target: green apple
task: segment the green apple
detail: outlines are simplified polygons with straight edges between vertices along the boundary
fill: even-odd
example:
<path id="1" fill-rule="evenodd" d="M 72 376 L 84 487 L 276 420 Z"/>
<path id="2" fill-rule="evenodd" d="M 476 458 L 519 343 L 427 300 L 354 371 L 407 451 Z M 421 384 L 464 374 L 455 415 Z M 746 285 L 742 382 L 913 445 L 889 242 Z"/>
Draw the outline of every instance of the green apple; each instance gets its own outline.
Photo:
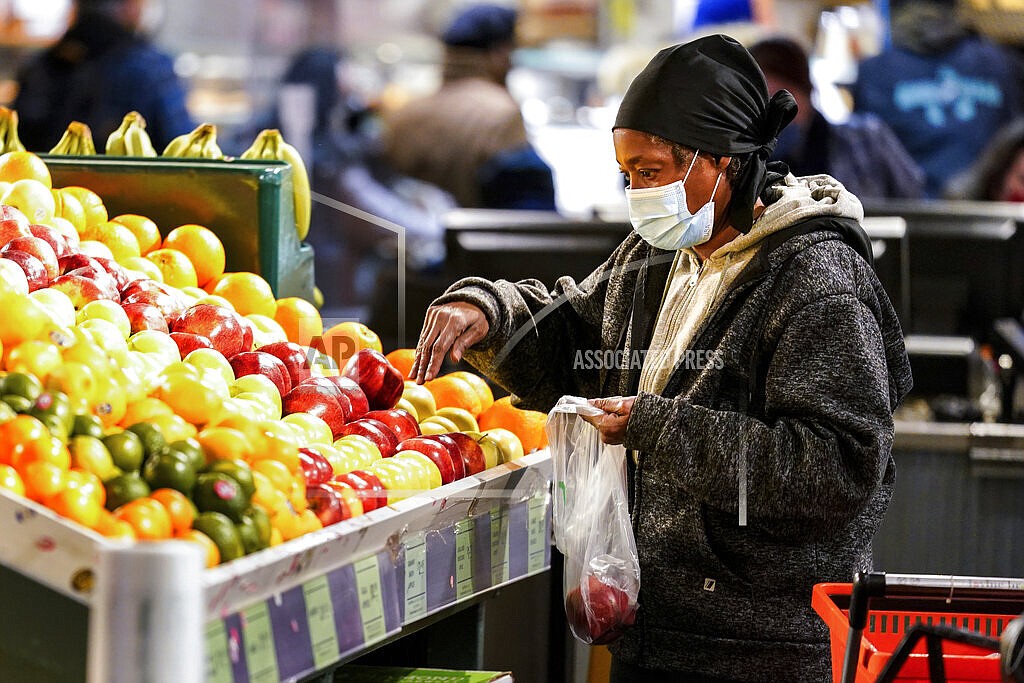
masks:
<path id="1" fill-rule="evenodd" d="M 449 418 L 437 415 L 432 415 L 419 423 L 422 434 L 437 434 L 461 431 L 458 425 Z"/>
<path id="2" fill-rule="evenodd" d="M 268 409 L 267 413 L 277 416 L 267 419 L 280 419 L 282 411 L 282 400 L 276 385 L 268 376 L 257 374 L 249 374 L 235 379 L 229 383 L 230 392 L 233 397 L 243 394 L 256 394 L 261 396 Z"/>
<path id="3" fill-rule="evenodd" d="M 281 421 L 293 424 L 302 431 L 306 439 L 307 444 L 311 446 L 320 444 L 333 445 L 333 435 L 331 430 L 327 423 L 321 418 L 315 415 L 303 412 L 296 412 L 283 417 Z"/>
<path id="4" fill-rule="evenodd" d="M 224 355 L 218 350 L 211 348 L 199 348 L 190 352 L 184 357 L 183 362 L 187 364 L 192 365 L 202 370 L 211 370 L 219 373 L 230 386 L 235 380 L 234 373 L 230 363 Z"/>
<path id="5" fill-rule="evenodd" d="M 363 468 L 383 458 L 378 447 L 374 443 L 364 436 L 356 434 L 351 434 L 342 437 L 334 442 L 334 446 L 345 452 L 354 454 L 359 460 L 359 468 Z"/>
<path id="6" fill-rule="evenodd" d="M 420 419 L 416 407 L 402 396 L 398 401 L 394 407 L 405 410 L 411 414 L 414 420 L 418 423 Z"/>
<path id="7" fill-rule="evenodd" d="M 457 431 L 475 432 L 479 430 L 479 426 L 473 414 L 463 408 L 452 406 L 447 406 L 438 409 L 433 417 L 445 417 L 457 426 Z"/>
<path id="8" fill-rule="evenodd" d="M 262 346 L 272 343 L 283 342 L 288 342 L 287 334 L 281 325 L 272 318 L 258 314 L 250 314 L 245 317 L 253 324 L 254 330 L 254 345 L 257 349 Z"/>
<path id="9" fill-rule="evenodd" d="M 310 443 L 306 447 L 322 455 L 331 463 L 333 470 L 335 476 L 346 473 L 358 468 L 359 464 L 357 458 L 331 445 L 320 443 Z"/>
<path id="10" fill-rule="evenodd" d="M 414 383 L 416 382 L 405 380 L 402 397 L 415 407 L 415 413 L 418 417 L 419 422 L 437 413 L 436 402 L 433 395 L 425 386 Z"/>
<path id="11" fill-rule="evenodd" d="M 77 313 L 77 323 L 92 319 L 101 319 L 113 323 L 120 331 L 123 339 L 127 339 L 131 333 L 131 324 L 127 314 L 120 304 L 110 300 L 101 299 L 88 302 Z M 67 303 L 71 303 L 69 298 Z"/>
<path id="12" fill-rule="evenodd" d="M 524 450 L 522 444 L 518 436 L 510 430 L 503 428 L 492 428 L 483 431 L 484 436 L 495 441 L 498 445 L 502 454 L 502 464 L 524 457 Z"/>
<path id="13" fill-rule="evenodd" d="M 495 467 L 503 462 L 502 453 L 497 441 L 475 430 L 471 431 L 468 430 L 463 432 L 479 444 L 484 455 L 485 469 L 489 469 Z"/>
<path id="14" fill-rule="evenodd" d="M 167 333 L 152 329 L 143 329 L 131 335 L 127 341 L 129 350 L 137 351 L 155 356 L 162 361 L 160 367 L 164 367 L 173 362 L 180 360 L 180 354 L 177 344 Z"/>
<path id="15" fill-rule="evenodd" d="M 258 420 L 262 421 L 274 419 L 279 419 L 279 415 L 274 418 L 274 409 L 273 405 L 267 403 L 264 393 L 248 391 L 237 393 L 231 398 L 238 402 L 244 402 L 245 406 L 243 414 L 251 416 Z"/>
<path id="16" fill-rule="evenodd" d="M 378 476 L 387 491 L 389 505 L 408 497 L 416 486 L 416 476 L 408 465 L 408 463 L 394 462 L 391 457 L 374 462 L 367 469 Z"/>
<path id="17" fill-rule="evenodd" d="M 0 259 L 0 293 L 10 293 L 22 295 L 29 295 L 29 288 L 27 278 L 23 269 L 16 263 L 8 259 Z"/>
<path id="18" fill-rule="evenodd" d="M 427 471 L 427 476 L 424 488 L 428 489 L 439 488 L 442 484 L 442 480 L 440 471 L 436 464 L 426 455 L 414 450 L 405 450 L 397 453 L 393 456 L 393 459 L 414 461 L 419 463 L 421 467 Z M 421 478 L 421 484 L 424 483 Z"/>
<path id="19" fill-rule="evenodd" d="M 37 300 L 46 309 L 54 323 L 62 327 L 73 327 L 77 322 L 74 304 L 69 296 L 59 289 L 43 288 L 30 293 L 29 296 Z M 115 306 L 124 314 L 119 305 L 111 301 L 110 303 Z M 5 259 L 5 263 L 11 262 Z"/>
<path id="20" fill-rule="evenodd" d="M 104 319 L 94 318 L 80 322 L 77 326 L 80 330 L 87 331 L 92 339 L 113 359 L 119 363 L 124 361 L 131 347 L 116 324 Z M 177 346 L 168 334 L 160 333 L 165 335 L 168 342 L 175 347 L 175 356 L 168 355 L 168 363 L 179 359 L 181 357 L 177 353 Z"/>

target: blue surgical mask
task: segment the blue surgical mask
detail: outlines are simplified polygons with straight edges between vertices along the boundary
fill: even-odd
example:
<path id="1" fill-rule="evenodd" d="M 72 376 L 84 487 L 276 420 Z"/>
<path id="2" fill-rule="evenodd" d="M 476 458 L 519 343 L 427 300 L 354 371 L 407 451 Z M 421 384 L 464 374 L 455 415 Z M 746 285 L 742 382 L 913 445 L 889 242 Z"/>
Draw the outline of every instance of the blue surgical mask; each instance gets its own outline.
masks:
<path id="1" fill-rule="evenodd" d="M 631 224 L 636 232 L 653 247 L 665 250 L 673 251 L 702 244 L 710 239 L 714 225 L 714 196 L 721 179 L 721 173 L 717 178 L 711 197 L 695 214 L 691 214 L 687 206 L 684 184 L 697 158 L 698 149 L 683 179 L 664 186 L 639 189 L 626 189 L 626 193 Z"/>

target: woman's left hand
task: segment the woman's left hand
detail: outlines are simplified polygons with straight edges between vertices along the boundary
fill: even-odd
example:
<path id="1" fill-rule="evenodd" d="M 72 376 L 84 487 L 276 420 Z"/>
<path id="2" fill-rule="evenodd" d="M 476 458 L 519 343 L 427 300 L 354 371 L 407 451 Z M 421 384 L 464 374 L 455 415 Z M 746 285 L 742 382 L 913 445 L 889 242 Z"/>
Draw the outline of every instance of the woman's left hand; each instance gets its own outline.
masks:
<path id="1" fill-rule="evenodd" d="M 617 397 L 590 399 L 590 404 L 604 411 L 604 414 L 596 416 L 583 416 L 584 419 L 599 429 L 602 442 L 612 445 L 624 443 L 630 413 L 636 397 L 630 397 Z"/>

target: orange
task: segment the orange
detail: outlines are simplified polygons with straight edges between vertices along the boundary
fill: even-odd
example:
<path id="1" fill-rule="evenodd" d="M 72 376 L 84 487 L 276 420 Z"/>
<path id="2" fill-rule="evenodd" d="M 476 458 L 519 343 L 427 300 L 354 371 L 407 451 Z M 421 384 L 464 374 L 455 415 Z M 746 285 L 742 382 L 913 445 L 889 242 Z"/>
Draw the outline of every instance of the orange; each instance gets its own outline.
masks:
<path id="1" fill-rule="evenodd" d="M 137 271 L 154 280 L 159 282 L 163 282 L 163 273 L 157 265 L 143 256 L 138 257 L 127 257 L 120 263 L 123 267 Z"/>
<path id="2" fill-rule="evenodd" d="M 249 461 L 253 454 L 253 446 L 248 436 L 238 429 L 221 426 L 215 426 L 204 429 L 195 436 L 202 446 L 208 463 L 215 460 L 228 460 L 237 459 Z"/>
<path id="3" fill-rule="evenodd" d="M 215 277 L 218 277 L 224 273 L 226 257 L 224 247 L 218 236 L 211 230 L 203 226 L 194 224 L 187 224 L 175 228 L 167 235 L 162 244 L 162 248 L 179 250 L 189 258 L 196 270 L 198 286 L 201 287 Z"/>
<path id="4" fill-rule="evenodd" d="M 28 463 L 20 473 L 25 489 L 25 496 L 40 503 L 54 496 L 66 487 L 68 477 L 67 470 L 49 462 L 36 461 Z"/>
<path id="5" fill-rule="evenodd" d="M 196 287 L 198 282 L 196 269 L 190 259 L 183 253 L 177 250 L 160 248 L 148 253 L 145 257 L 155 264 L 161 272 L 164 283 L 180 289 L 184 287 Z"/>
<path id="6" fill-rule="evenodd" d="M 41 182 L 49 188 L 53 186 L 50 173 L 45 163 L 36 155 L 30 152 L 19 151 L 5 153 L 0 158 L 0 181 L 12 183 L 22 179 L 31 179 Z"/>
<path id="7" fill-rule="evenodd" d="M 468 411 L 475 417 L 482 412 L 482 401 L 475 387 L 464 379 L 450 373 L 424 383 L 424 385 L 433 395 L 438 409 L 450 406 L 462 408 Z"/>
<path id="8" fill-rule="evenodd" d="M 120 222 L 107 221 L 89 227 L 83 235 L 84 239 L 98 241 L 107 246 L 115 258 L 119 263 L 124 259 L 141 256 L 141 246 L 134 232 Z"/>
<path id="9" fill-rule="evenodd" d="M 5 464 L 0 464 L 0 488 L 7 490 L 21 496 L 25 496 L 25 487 L 20 475 L 11 465 Z"/>
<path id="10" fill-rule="evenodd" d="M 385 355 L 387 360 L 397 369 L 402 373 L 403 378 L 409 378 L 415 357 L 415 349 L 409 348 L 400 348 L 392 351 Z"/>
<path id="11" fill-rule="evenodd" d="M 108 219 L 108 214 L 101 198 L 93 191 L 83 187 L 77 186 L 70 186 L 61 189 L 61 194 L 70 195 L 76 199 L 81 205 L 85 215 L 85 225 L 88 226 L 106 222 Z M 66 217 L 74 223 L 72 219 L 67 216 Z"/>
<path id="12" fill-rule="evenodd" d="M 16 445 L 11 453 L 12 465 L 22 473 L 29 463 L 38 462 L 47 462 L 67 471 L 71 465 L 70 451 L 60 438 L 52 436 L 48 430 L 46 435 Z"/>
<path id="13" fill-rule="evenodd" d="M 335 360 L 339 368 L 343 369 L 348 360 L 359 351 L 365 348 L 370 348 L 382 352 L 382 346 L 379 336 L 363 323 L 352 320 L 340 322 L 326 330 L 319 341 L 314 340 L 313 346 Z"/>
<path id="14" fill-rule="evenodd" d="M 160 540 L 172 538 L 172 524 L 170 515 L 164 507 L 157 501 L 149 497 L 144 497 L 132 501 L 121 506 L 114 511 L 115 516 L 131 525 L 134 529 L 138 538 L 145 540 Z"/>
<path id="15" fill-rule="evenodd" d="M 276 312 L 277 304 L 272 289 L 267 281 L 257 274 L 249 272 L 232 272 L 225 274 L 216 280 L 216 284 L 208 291 L 213 294 L 221 296 L 228 300 L 239 314 L 244 316 L 254 313 L 274 318 Z"/>
<path id="16" fill-rule="evenodd" d="M 156 223 L 147 217 L 136 214 L 122 214 L 109 220 L 125 226 L 134 234 L 138 242 L 141 255 L 145 255 L 161 246 L 162 237 L 159 228 Z"/>
<path id="17" fill-rule="evenodd" d="M 55 188 L 51 190 L 55 201 L 55 218 L 60 218 L 69 222 L 74 229 L 74 236 L 77 240 L 87 227 L 87 213 L 81 201 L 73 194 Z M 64 232 L 56 221 L 52 226 Z"/>
<path id="18" fill-rule="evenodd" d="M 284 330 L 288 340 L 303 346 L 308 346 L 313 340 L 323 334 L 323 322 L 319 312 L 313 304 L 299 297 L 288 297 L 278 299 L 274 319 Z"/>
<path id="19" fill-rule="evenodd" d="M 547 418 L 547 414 L 537 411 L 525 410 L 514 407 L 511 403 L 511 398 L 507 396 L 496 400 L 490 408 L 479 416 L 478 421 L 481 432 L 492 428 L 506 428 L 520 438 L 525 454 L 547 446 L 547 439 L 544 427 Z"/>
<path id="20" fill-rule="evenodd" d="M 19 465 L 27 448 L 37 448 L 36 444 L 46 440 L 49 446 L 48 438 L 52 438 L 48 429 L 41 421 L 32 416 L 23 414 L 0 424 L 0 463 L 12 465 L 20 469 Z"/>
<path id="21" fill-rule="evenodd" d="M 196 543 L 204 548 L 207 568 L 211 568 L 217 566 L 220 562 L 220 552 L 215 542 L 208 536 L 202 532 L 196 529 L 190 529 L 174 536 L 175 538 L 186 541 Z"/>
<path id="22" fill-rule="evenodd" d="M 4 190 L 2 197 L 2 202 L 18 209 L 24 213 L 31 223 L 48 223 L 55 215 L 56 203 L 51 190 L 47 184 L 34 179 L 28 178 L 16 181 Z"/>
<path id="23" fill-rule="evenodd" d="M 131 525 L 117 517 L 109 511 L 102 509 L 99 514 L 99 518 L 93 529 L 105 537 L 127 540 L 135 540 L 137 537 L 134 529 Z"/>
<path id="24" fill-rule="evenodd" d="M 487 382 L 480 376 L 468 371 L 456 371 L 449 374 L 455 377 L 462 379 L 469 383 L 474 389 L 480 399 L 482 413 L 492 406 L 494 402 L 493 392 Z"/>
<path id="25" fill-rule="evenodd" d="M 0 293 L 0 310 L 4 311 L 0 318 L 0 340 L 5 348 L 12 347 L 22 341 L 42 338 L 53 326 L 50 316 L 43 304 L 34 298 L 12 293 Z"/>
<path id="26" fill-rule="evenodd" d="M 174 535 L 178 535 L 191 529 L 196 512 L 194 505 L 184 493 L 171 488 L 162 488 L 153 491 L 149 496 L 164 507 L 169 515 Z"/>
<path id="27" fill-rule="evenodd" d="M 57 513 L 89 528 L 95 528 L 100 522 L 105 496 L 103 485 L 96 476 L 81 470 L 71 470 L 68 474 L 68 483 L 65 488 L 46 500 L 46 504 Z"/>

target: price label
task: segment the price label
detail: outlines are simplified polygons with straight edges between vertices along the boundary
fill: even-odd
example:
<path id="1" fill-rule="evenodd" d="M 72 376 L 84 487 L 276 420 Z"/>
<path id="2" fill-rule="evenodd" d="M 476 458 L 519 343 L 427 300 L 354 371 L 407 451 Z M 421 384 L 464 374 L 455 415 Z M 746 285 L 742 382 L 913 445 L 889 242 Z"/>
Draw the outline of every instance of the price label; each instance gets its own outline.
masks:
<path id="1" fill-rule="evenodd" d="M 243 611 L 243 630 L 245 646 L 245 654 L 248 667 L 250 683 L 276 683 L 280 680 L 273 635 L 269 612 L 265 602 L 261 602 Z"/>
<path id="2" fill-rule="evenodd" d="M 208 683 L 234 683 L 226 630 L 222 620 L 218 619 L 207 624 L 205 632 L 206 656 L 205 675 L 204 680 Z"/>
<path id="3" fill-rule="evenodd" d="M 335 623 L 334 609 L 331 600 L 331 590 L 325 574 L 302 585 L 315 667 L 321 669 L 339 659 L 340 653 Z"/>
<path id="4" fill-rule="evenodd" d="M 426 548 L 425 536 L 422 531 L 406 539 L 405 546 L 405 571 L 404 584 L 405 606 L 405 621 L 409 622 L 425 615 L 427 611 L 426 577 L 427 573 Z"/>
<path id="5" fill-rule="evenodd" d="M 490 511 L 491 547 L 491 585 L 495 586 L 508 581 L 509 577 L 508 556 L 508 513 L 506 508 L 496 509 Z"/>
<path id="6" fill-rule="evenodd" d="M 547 535 L 547 513 L 546 497 L 543 493 L 530 498 L 529 505 L 528 530 L 528 561 L 527 572 L 532 573 L 538 571 L 544 567 L 547 547 L 549 543 Z"/>
<path id="7" fill-rule="evenodd" d="M 456 523 L 455 527 L 456 549 L 456 596 L 458 600 L 473 594 L 474 590 L 473 577 L 473 536 L 475 528 L 475 523 L 473 519 L 463 519 Z"/>
<path id="8" fill-rule="evenodd" d="M 380 572 L 378 565 L 377 556 L 371 556 L 354 563 L 359 603 L 359 609 L 363 630 L 363 637 L 364 645 L 369 645 L 383 639 L 387 632 L 384 613 L 383 600 Z"/>

